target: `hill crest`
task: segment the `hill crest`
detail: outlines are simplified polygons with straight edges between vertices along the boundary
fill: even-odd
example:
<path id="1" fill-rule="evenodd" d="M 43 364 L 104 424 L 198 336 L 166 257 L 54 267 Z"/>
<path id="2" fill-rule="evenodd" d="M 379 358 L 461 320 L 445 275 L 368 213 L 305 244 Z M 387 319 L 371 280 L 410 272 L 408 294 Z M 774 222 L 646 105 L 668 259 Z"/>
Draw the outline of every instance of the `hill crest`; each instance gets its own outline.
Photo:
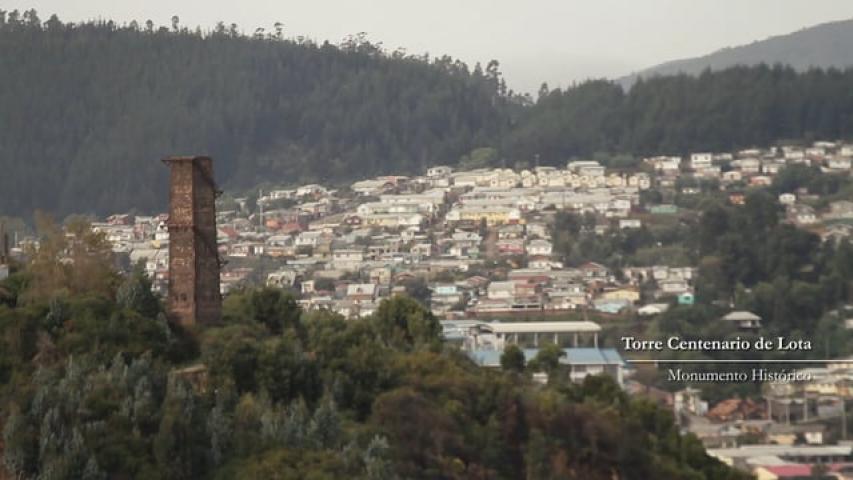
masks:
<path id="1" fill-rule="evenodd" d="M 620 78 L 618 82 L 624 86 L 633 85 L 639 77 L 648 78 L 654 76 L 670 75 L 682 73 L 696 75 L 707 69 L 718 70 L 740 65 L 775 64 L 789 65 L 798 71 L 804 71 L 810 68 L 844 68 L 853 66 L 853 19 L 825 23 L 802 29 L 791 33 L 773 36 L 744 45 L 723 48 L 703 56 L 669 61 Z"/>

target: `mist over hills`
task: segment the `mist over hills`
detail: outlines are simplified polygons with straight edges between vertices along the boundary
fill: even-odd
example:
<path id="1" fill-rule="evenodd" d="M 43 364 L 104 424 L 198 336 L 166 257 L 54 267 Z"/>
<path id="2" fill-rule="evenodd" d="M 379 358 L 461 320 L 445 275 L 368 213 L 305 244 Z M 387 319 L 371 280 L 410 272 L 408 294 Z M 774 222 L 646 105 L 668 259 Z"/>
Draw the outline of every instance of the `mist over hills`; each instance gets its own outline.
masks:
<path id="1" fill-rule="evenodd" d="M 0 13 L 0 214 L 30 217 L 36 208 L 57 214 L 163 211 L 167 200 L 167 170 L 158 160 L 168 155 L 209 154 L 215 159 L 216 178 L 223 189 L 239 192 L 264 184 L 284 185 L 305 182 L 341 182 L 381 174 L 419 174 L 429 165 L 500 166 L 564 165 L 571 158 L 598 158 L 606 164 L 631 167 L 645 154 L 674 154 L 766 144 L 782 139 L 841 138 L 853 133 L 853 70 L 798 72 L 789 67 L 737 67 L 694 77 L 678 75 L 645 80 L 627 93 L 614 82 L 599 79 L 568 88 L 540 92 L 537 100 L 511 92 L 503 80 L 498 61 L 472 67 L 452 58 L 389 52 L 357 36 L 339 45 L 284 38 L 277 33 L 246 36 L 220 22 L 211 32 L 192 31 L 179 25 L 161 28 L 152 24 L 119 26 L 109 21 L 67 24 L 54 17 L 43 22 L 34 11 Z"/>
<path id="2" fill-rule="evenodd" d="M 620 84 L 631 86 L 638 77 L 650 78 L 654 76 L 684 73 L 694 75 L 701 73 L 704 69 L 719 70 L 738 65 L 779 64 L 790 66 L 799 71 L 804 71 L 810 68 L 845 68 L 853 66 L 853 19 L 821 24 L 787 34 L 770 37 L 766 39 L 739 46 L 724 48 L 703 56 L 666 62 L 640 71 L 619 79 Z"/>

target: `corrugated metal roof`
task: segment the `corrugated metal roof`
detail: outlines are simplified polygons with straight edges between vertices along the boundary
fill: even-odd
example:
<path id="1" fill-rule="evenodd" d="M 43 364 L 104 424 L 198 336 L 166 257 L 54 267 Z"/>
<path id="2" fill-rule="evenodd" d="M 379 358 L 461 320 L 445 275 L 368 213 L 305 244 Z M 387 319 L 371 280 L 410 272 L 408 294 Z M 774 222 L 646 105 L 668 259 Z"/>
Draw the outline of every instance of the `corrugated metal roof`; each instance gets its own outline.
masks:
<path id="1" fill-rule="evenodd" d="M 562 350 L 567 354 L 560 359 L 560 363 L 566 365 L 622 365 L 624 362 L 621 356 L 615 349 L 579 348 L 566 348 Z M 504 351 L 492 350 L 475 350 L 467 352 L 469 356 L 477 364 L 483 366 L 499 366 L 501 356 Z M 526 362 L 533 360 L 538 353 L 539 349 L 522 349 Z"/>
<path id="2" fill-rule="evenodd" d="M 567 321 L 563 322 L 493 322 L 485 325 L 485 328 L 490 330 L 495 333 L 568 333 L 579 332 L 577 333 L 597 332 L 601 331 L 601 327 L 597 323 L 589 321 Z"/>
<path id="3" fill-rule="evenodd" d="M 737 321 L 748 321 L 761 320 L 761 317 L 751 312 L 747 311 L 733 311 L 721 318 L 724 320 Z"/>
<path id="4" fill-rule="evenodd" d="M 565 349 L 567 355 L 563 362 L 573 365 L 600 365 L 623 364 L 621 356 L 613 349 L 581 348 L 572 348 L 570 349 Z"/>

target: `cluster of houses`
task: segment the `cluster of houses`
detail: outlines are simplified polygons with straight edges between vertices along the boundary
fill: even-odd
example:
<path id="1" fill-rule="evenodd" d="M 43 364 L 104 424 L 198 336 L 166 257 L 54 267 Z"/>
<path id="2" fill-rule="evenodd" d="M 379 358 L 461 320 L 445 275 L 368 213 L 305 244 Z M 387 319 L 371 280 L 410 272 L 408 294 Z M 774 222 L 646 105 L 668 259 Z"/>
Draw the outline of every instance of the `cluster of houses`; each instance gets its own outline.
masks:
<path id="1" fill-rule="evenodd" d="M 425 284 L 436 314 L 477 315 L 523 311 L 558 312 L 597 304 L 600 310 L 614 312 L 638 300 L 636 283 L 614 284 L 615 275 L 604 266 L 592 263 L 565 269 L 550 240 L 554 211 L 565 210 L 619 219 L 619 228 L 636 228 L 640 221 L 629 217 L 639 206 L 639 191 L 652 187 L 652 176 L 646 173 L 629 174 L 610 172 L 596 162 L 570 162 L 565 169 L 544 167 L 518 172 L 508 169 L 482 169 L 455 173 L 451 167 L 432 167 L 421 177 L 386 176 L 358 182 L 338 191 L 317 184 L 262 192 L 254 210 L 246 208 L 246 199 L 238 199 L 230 209 L 220 207 L 217 218 L 219 255 L 230 262 L 222 271 L 221 290 L 223 294 L 250 278 L 259 263 L 267 265 L 263 280 L 269 285 L 299 290 L 304 308 L 328 308 L 351 318 L 371 314 L 381 298 Z M 93 225 L 132 265 L 142 261 L 158 292 L 164 293 L 168 280 L 168 234 L 165 214 L 150 216 L 117 214 Z M 669 293 L 690 292 L 689 283 L 682 283 L 680 290 L 668 285 Z M 489 265 L 505 265 L 498 271 Z"/>
<path id="2" fill-rule="evenodd" d="M 657 189 L 671 189 L 685 195 L 701 193 L 701 181 L 713 181 L 718 183 L 720 188 L 728 192 L 729 201 L 735 204 L 743 204 L 745 200 L 744 189 L 751 187 L 762 187 L 771 185 L 775 176 L 786 166 L 801 165 L 816 168 L 826 174 L 850 175 L 853 158 L 853 145 L 840 142 L 816 141 L 810 147 L 794 146 L 769 147 L 765 149 L 753 148 L 731 153 L 694 153 L 685 158 L 674 156 L 658 156 L 644 159 L 644 163 L 654 170 Z M 853 230 L 853 202 L 843 199 L 831 202 L 821 211 L 813 205 L 820 200 L 819 196 L 805 188 L 799 188 L 795 191 L 782 193 L 778 200 L 786 209 L 786 220 L 794 225 L 814 231 L 825 240 L 837 241 L 843 238 L 849 238 Z"/>
<path id="3" fill-rule="evenodd" d="M 540 167 L 518 171 L 502 168 L 457 171 L 447 166 L 430 167 L 422 176 L 385 176 L 364 180 L 337 189 L 315 184 L 261 192 L 255 208 L 247 208 L 248 199 L 240 198 L 218 211 L 219 254 L 229 262 L 222 272 L 221 289 L 223 294 L 250 279 L 298 291 L 305 309 L 330 309 L 351 318 L 371 314 L 383 297 L 417 289 L 436 314 L 448 318 L 476 318 L 522 314 L 550 315 L 583 308 L 611 314 L 632 310 L 643 316 L 661 313 L 675 297 L 680 304 L 692 304 L 695 268 L 665 265 L 611 268 L 593 262 L 565 266 L 551 239 L 555 214 L 563 210 L 596 218 L 595 232 L 639 228 L 654 215 L 671 215 L 679 211 L 675 204 L 641 203 L 641 192 L 652 189 L 683 194 L 699 193 L 698 184 L 679 179 L 716 179 L 734 204 L 744 201 L 738 186 L 768 185 L 783 166 L 796 163 L 816 166 L 829 173 L 849 173 L 853 145 L 822 141 L 807 147 L 775 147 L 726 153 L 693 153 L 686 157 L 665 156 L 646 158 L 641 169 L 631 172 L 610 170 L 595 161 L 570 161 L 564 168 Z M 114 246 L 116 252 L 126 253 L 131 263 L 142 261 L 157 290 L 163 293 L 168 281 L 168 235 L 165 214 L 153 216 L 114 215 L 95 225 Z M 816 212 L 811 194 L 802 190 L 779 195 L 789 221 L 834 240 L 848 237 L 853 229 L 853 201 L 839 200 Z M 252 273 L 264 271 L 259 279 Z"/>
<path id="4" fill-rule="evenodd" d="M 652 175 L 645 173 L 628 174 L 609 172 L 595 161 L 575 161 L 563 169 L 543 167 L 517 172 L 510 169 L 481 169 L 455 173 L 451 167 L 432 167 L 421 177 L 388 176 L 356 182 L 343 192 L 316 185 L 268 192 L 257 200 L 264 214 L 242 219 L 238 212 L 223 212 L 222 239 L 228 256 L 262 256 L 282 259 L 283 264 L 266 276 L 267 285 L 298 289 L 305 309 L 329 309 L 349 317 L 370 315 L 382 298 L 417 287 L 426 288 L 433 313 L 451 318 L 532 313 L 548 315 L 589 307 L 608 314 L 634 307 L 640 300 L 640 283 L 648 278 L 658 281 L 660 295 L 680 296 L 680 301 L 691 303 L 693 269 L 662 266 L 626 270 L 624 276 L 592 261 L 572 268 L 564 266 L 553 246 L 551 235 L 554 213 L 563 210 L 609 219 L 614 228 L 638 228 L 642 223 L 631 215 L 639 209 L 639 192 L 652 187 Z"/>
<path id="5" fill-rule="evenodd" d="M 746 445 L 734 448 L 709 449 L 708 454 L 729 465 L 749 473 L 758 480 L 774 480 L 787 479 L 791 480 L 812 479 L 839 480 L 853 479 L 853 448 L 850 444 L 830 445 L 797 445 L 793 446 L 774 444 L 763 444 L 759 445 Z"/>
<path id="6" fill-rule="evenodd" d="M 849 238 L 853 229 L 853 201 L 845 200 L 838 200 L 830 202 L 824 211 L 819 211 L 814 207 L 801 201 L 806 198 L 815 197 L 805 192 L 799 192 L 799 196 L 795 193 L 785 193 L 780 195 L 780 202 L 786 207 L 786 220 L 791 223 L 801 228 L 816 232 L 825 241 L 838 241 Z"/>
<path id="7" fill-rule="evenodd" d="M 676 420 L 684 433 L 691 433 L 699 439 L 712 455 L 728 464 L 751 473 L 757 478 L 775 479 L 788 478 L 853 478 L 853 441 L 849 427 L 848 411 L 853 400 L 853 357 L 832 359 L 823 358 L 805 368 L 787 369 L 770 363 L 771 370 L 784 373 L 786 380 L 754 380 L 762 385 L 760 398 L 742 398 L 737 396 L 720 401 L 712 406 L 702 398 L 702 388 L 689 387 L 675 392 L 669 392 L 628 380 L 624 388 L 638 396 L 643 396 L 673 410 Z M 741 331 L 759 331 L 762 319 L 750 312 L 734 310 L 720 319 L 730 322 Z M 850 306 L 828 313 L 840 321 L 847 318 L 844 324 L 847 329 L 853 328 Z M 825 476 L 811 477 L 816 464 Z M 758 368 L 766 365 L 751 365 Z"/>
<path id="8" fill-rule="evenodd" d="M 627 379 L 625 388 L 634 395 L 644 397 L 672 410 L 683 432 L 692 434 L 701 441 L 711 455 L 730 465 L 753 474 L 756 478 L 769 479 L 794 478 L 853 478 L 853 444 L 848 427 L 848 411 L 853 395 L 853 357 L 826 362 L 822 365 L 790 371 L 791 381 L 764 381 L 761 398 L 757 399 L 734 397 L 718 402 L 711 407 L 702 397 L 702 389 L 690 387 L 674 392 L 667 392 Z M 819 466 L 825 476 L 811 477 L 815 465 Z"/>
<path id="9" fill-rule="evenodd" d="M 615 284 L 615 275 L 604 266 L 592 263 L 566 269 L 555 252 L 550 238 L 553 212 L 563 210 L 618 219 L 619 228 L 638 228 L 640 220 L 629 218 L 639 205 L 639 191 L 650 188 L 652 177 L 647 173 L 627 174 L 608 173 L 598 162 L 570 162 L 565 169 L 544 167 L 518 172 L 508 169 L 481 169 L 456 173 L 449 167 L 432 167 L 421 178 L 382 177 L 353 184 L 351 189 L 356 195 L 355 202 L 367 198 L 352 209 L 340 208 L 333 224 L 327 220 L 320 225 L 311 223 L 293 238 L 294 245 L 306 244 L 301 238 L 307 236 L 323 255 L 307 264 L 296 260 L 272 277 L 275 283 L 280 277 L 319 276 L 338 280 L 342 256 L 359 266 L 358 278 L 370 280 L 377 295 L 391 294 L 416 277 L 428 284 L 434 313 L 476 316 L 532 312 L 548 314 L 597 305 L 600 310 L 613 313 L 639 300 L 638 284 Z M 340 313 L 361 314 L 372 311 L 373 302 L 361 301 L 354 309 L 348 292 L 341 287 L 333 292 L 317 291 L 315 282 L 301 288 L 310 296 L 303 300 L 308 308 L 330 305 Z M 511 268 L 488 268 L 500 259 L 511 260 Z M 686 283 L 674 294 L 691 293 L 692 287 Z"/>
<path id="10" fill-rule="evenodd" d="M 849 173 L 853 145 L 817 141 L 810 147 L 775 147 L 726 153 L 694 153 L 686 157 L 664 156 L 644 159 L 644 167 L 632 172 L 610 170 L 595 161 L 570 161 L 564 168 L 540 167 L 518 171 L 501 167 L 459 171 L 447 166 L 430 167 L 422 176 L 384 176 L 360 181 L 338 189 L 316 184 L 261 192 L 255 207 L 249 208 L 244 197 L 218 208 L 218 253 L 229 262 L 221 273 L 222 294 L 250 279 L 298 291 L 305 309 L 330 309 L 351 318 L 371 314 L 383 297 L 406 291 L 428 300 L 435 314 L 448 318 L 477 318 L 523 314 L 550 315 L 582 308 L 612 314 L 634 309 L 640 315 L 660 314 L 675 297 L 680 304 L 692 304 L 695 268 L 672 265 L 613 268 L 592 262 L 569 266 L 554 248 L 552 233 L 556 212 L 567 211 L 595 218 L 595 233 L 641 228 L 651 217 L 678 213 L 676 205 L 640 201 L 643 190 L 691 194 L 700 191 L 695 182 L 677 180 L 686 178 L 717 179 L 730 193 L 731 202 L 743 202 L 743 194 L 731 185 L 768 185 L 783 165 L 800 164 L 814 165 L 829 173 Z M 168 234 L 165 214 L 149 216 L 118 214 L 94 225 L 132 265 L 142 261 L 158 292 L 164 293 L 168 282 Z M 853 228 L 853 200 L 835 200 L 816 212 L 814 195 L 802 190 L 780 194 L 779 202 L 787 208 L 787 220 L 832 240 L 848 238 Z"/>
<path id="11" fill-rule="evenodd" d="M 687 158 L 676 156 L 658 156 L 645 159 L 645 163 L 651 166 L 658 175 L 659 186 L 674 187 L 679 177 L 687 176 L 709 180 L 716 180 L 725 185 L 740 184 L 754 186 L 767 186 L 771 184 L 774 176 L 784 167 L 788 165 L 799 164 L 818 167 L 825 173 L 849 173 L 853 156 L 853 145 L 839 142 L 817 141 L 811 147 L 789 146 L 744 149 L 736 152 L 716 153 L 705 152 L 693 153 Z"/>

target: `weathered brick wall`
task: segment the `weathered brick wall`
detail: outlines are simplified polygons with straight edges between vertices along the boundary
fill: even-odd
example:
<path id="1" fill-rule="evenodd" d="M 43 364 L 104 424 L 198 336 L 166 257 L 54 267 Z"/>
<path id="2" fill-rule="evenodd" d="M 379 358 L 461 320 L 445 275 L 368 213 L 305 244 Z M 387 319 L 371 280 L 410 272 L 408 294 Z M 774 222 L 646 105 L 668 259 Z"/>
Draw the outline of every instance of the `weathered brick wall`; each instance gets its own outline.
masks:
<path id="1" fill-rule="evenodd" d="M 169 289 L 168 305 L 170 314 L 174 320 L 183 325 L 191 325 L 195 323 L 195 305 L 194 301 L 195 291 L 195 240 L 191 226 L 174 226 L 170 226 Z"/>
<path id="2" fill-rule="evenodd" d="M 195 263 L 196 271 L 196 312 L 199 322 L 208 324 L 220 322 L 221 312 L 219 259 L 217 249 L 217 240 L 215 216 L 215 208 L 216 188 L 213 182 L 214 175 L 211 158 L 200 158 L 196 165 L 195 174 L 195 194 L 194 207 L 195 217 L 195 231 L 197 236 L 198 250 Z"/>
<path id="3" fill-rule="evenodd" d="M 212 160 L 206 157 L 179 157 L 165 160 L 171 169 L 169 232 L 170 236 L 169 310 L 172 320 L 186 326 L 217 323 L 221 315 L 221 299 L 219 293 L 219 265 L 217 249 L 215 214 L 216 187 L 213 182 Z"/>

